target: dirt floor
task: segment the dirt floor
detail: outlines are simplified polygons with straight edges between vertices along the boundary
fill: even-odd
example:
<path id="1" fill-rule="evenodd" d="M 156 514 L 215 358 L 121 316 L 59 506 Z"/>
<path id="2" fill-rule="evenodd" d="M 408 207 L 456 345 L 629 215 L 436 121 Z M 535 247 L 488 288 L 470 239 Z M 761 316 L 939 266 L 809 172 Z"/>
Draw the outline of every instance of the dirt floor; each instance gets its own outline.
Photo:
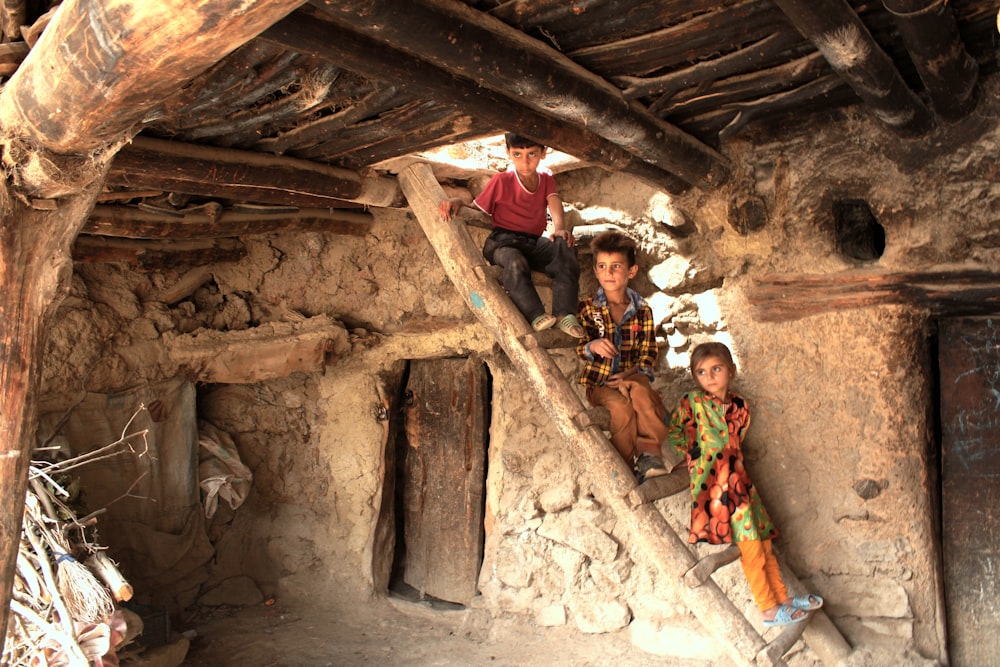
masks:
<path id="1" fill-rule="evenodd" d="M 191 667 L 346 667 L 381 665 L 406 667 L 465 666 L 628 667 L 704 667 L 705 662 L 652 655 L 632 646 L 627 633 L 588 635 L 567 627 L 541 628 L 516 620 L 490 619 L 486 613 L 475 610 L 437 610 L 421 604 L 389 600 L 367 607 L 353 619 L 317 609 L 293 608 L 279 604 L 232 608 L 216 608 L 190 619 L 190 628 L 196 632 L 183 665 Z"/>

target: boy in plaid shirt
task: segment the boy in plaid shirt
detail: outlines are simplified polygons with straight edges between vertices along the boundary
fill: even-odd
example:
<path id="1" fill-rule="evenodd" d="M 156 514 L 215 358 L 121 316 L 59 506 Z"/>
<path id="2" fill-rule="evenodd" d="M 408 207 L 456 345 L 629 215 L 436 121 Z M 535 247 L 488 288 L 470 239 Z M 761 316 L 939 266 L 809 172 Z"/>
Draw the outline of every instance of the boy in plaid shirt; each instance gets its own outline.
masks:
<path id="1" fill-rule="evenodd" d="M 577 317 L 587 333 L 576 349 L 584 364 L 579 381 L 585 386 L 588 400 L 593 406 L 603 406 L 609 409 L 611 418 L 611 441 L 621 455 L 633 468 L 640 483 L 649 478 L 667 474 L 660 449 L 667 436 L 666 410 L 659 395 L 651 386 L 658 352 L 652 311 L 643 298 L 627 285 L 637 273 L 636 243 L 623 233 L 612 230 L 601 233 L 592 242 L 595 275 L 600 285 L 595 295 L 581 303 Z"/>

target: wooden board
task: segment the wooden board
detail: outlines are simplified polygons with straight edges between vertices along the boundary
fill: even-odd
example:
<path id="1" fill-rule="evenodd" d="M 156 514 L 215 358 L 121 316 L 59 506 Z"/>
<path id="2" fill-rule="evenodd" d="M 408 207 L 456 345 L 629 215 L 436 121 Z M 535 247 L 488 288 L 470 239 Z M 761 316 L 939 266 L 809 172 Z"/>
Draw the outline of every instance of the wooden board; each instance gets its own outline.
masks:
<path id="1" fill-rule="evenodd" d="M 942 538 L 949 653 L 953 667 L 994 664 L 1000 651 L 1000 582 L 995 576 L 1000 564 L 1000 526 L 995 522 L 993 501 L 1000 492 L 1000 456 L 996 444 L 1000 438 L 1000 420 L 998 410 L 1000 389 L 1000 319 L 963 319 L 945 321 L 940 328 L 939 348 L 942 442 Z"/>
<path id="2" fill-rule="evenodd" d="M 404 581 L 424 595 L 467 605 L 476 594 L 484 540 L 483 518 L 485 477 L 485 457 L 488 431 L 487 408 L 488 377 L 484 364 L 476 359 L 414 360 L 411 365 L 405 414 L 407 443 L 404 478 L 404 529 L 405 551 Z"/>

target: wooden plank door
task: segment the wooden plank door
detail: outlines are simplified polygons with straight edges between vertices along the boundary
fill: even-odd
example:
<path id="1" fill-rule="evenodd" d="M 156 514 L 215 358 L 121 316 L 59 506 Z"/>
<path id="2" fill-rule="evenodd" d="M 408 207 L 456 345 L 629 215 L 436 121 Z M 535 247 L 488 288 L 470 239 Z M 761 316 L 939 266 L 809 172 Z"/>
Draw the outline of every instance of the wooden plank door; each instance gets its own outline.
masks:
<path id="1" fill-rule="evenodd" d="M 466 605 L 476 594 L 484 540 L 483 520 L 486 449 L 488 429 L 488 373 L 482 361 L 474 359 L 413 360 L 407 387 L 409 404 L 405 411 L 407 444 L 403 478 L 405 561 L 403 579 L 421 594 Z"/>
<path id="2" fill-rule="evenodd" d="M 997 520 L 997 500 L 1000 496 L 1000 319 L 962 319 L 942 321 L 939 331 L 939 350 L 942 438 L 942 534 L 949 651 L 952 667 L 977 667 L 996 663 L 1000 648 L 1000 526 Z"/>

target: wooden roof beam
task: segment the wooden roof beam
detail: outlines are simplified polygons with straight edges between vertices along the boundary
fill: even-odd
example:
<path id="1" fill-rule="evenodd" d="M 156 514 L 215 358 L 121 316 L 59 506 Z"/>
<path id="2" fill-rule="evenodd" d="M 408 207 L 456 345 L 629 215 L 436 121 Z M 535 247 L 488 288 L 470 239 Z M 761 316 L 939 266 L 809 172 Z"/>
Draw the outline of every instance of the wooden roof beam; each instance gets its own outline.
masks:
<path id="1" fill-rule="evenodd" d="M 430 98 L 468 114 L 470 126 L 480 125 L 485 136 L 516 125 L 521 132 L 586 162 L 608 169 L 622 171 L 673 193 L 683 192 L 691 186 L 675 175 L 641 159 L 593 132 L 587 127 L 551 117 L 467 80 L 458 78 L 440 68 L 315 16 L 299 11 L 280 21 L 264 32 L 260 37 L 290 49 L 327 59 L 346 69 L 361 73 L 368 78 L 384 81 L 411 98 Z M 275 141 L 284 151 L 295 152 L 298 147 L 280 135 Z M 307 146 L 321 141 L 315 133 L 309 133 Z"/>
<path id="2" fill-rule="evenodd" d="M 567 56 L 488 15 L 455 0 L 412 0 L 401 4 L 392 0 L 314 0 L 312 4 L 339 25 L 426 61 L 461 79 L 477 84 L 534 111 L 589 130 L 691 184 L 706 189 L 717 188 L 729 178 L 732 168 L 727 158 L 695 138 L 625 100 L 618 88 L 570 60 Z"/>
<path id="3" fill-rule="evenodd" d="M 292 205 L 306 208 L 343 207 L 346 202 L 382 207 L 404 207 L 405 203 L 395 179 L 370 175 L 362 175 L 354 171 L 289 157 L 234 149 L 205 146 L 137 136 L 131 143 L 124 146 L 114 158 L 107 180 L 109 185 L 137 188 L 157 188 L 186 194 L 219 197 L 263 203 Z"/>
<path id="4" fill-rule="evenodd" d="M 919 97 L 908 88 L 892 60 L 880 47 L 847 0 L 774 0 L 775 4 L 785 13 L 796 29 L 813 42 L 835 71 L 848 83 L 882 123 L 901 134 L 914 136 L 925 133 L 932 125 L 931 115 Z"/>
<path id="5" fill-rule="evenodd" d="M 926 89 L 936 113 L 946 120 L 959 120 L 975 107 L 975 89 L 978 77 L 978 64 L 967 52 L 958 29 L 954 15 L 947 3 L 940 0 L 883 0 L 883 4 L 892 16 L 912 61 Z"/>

